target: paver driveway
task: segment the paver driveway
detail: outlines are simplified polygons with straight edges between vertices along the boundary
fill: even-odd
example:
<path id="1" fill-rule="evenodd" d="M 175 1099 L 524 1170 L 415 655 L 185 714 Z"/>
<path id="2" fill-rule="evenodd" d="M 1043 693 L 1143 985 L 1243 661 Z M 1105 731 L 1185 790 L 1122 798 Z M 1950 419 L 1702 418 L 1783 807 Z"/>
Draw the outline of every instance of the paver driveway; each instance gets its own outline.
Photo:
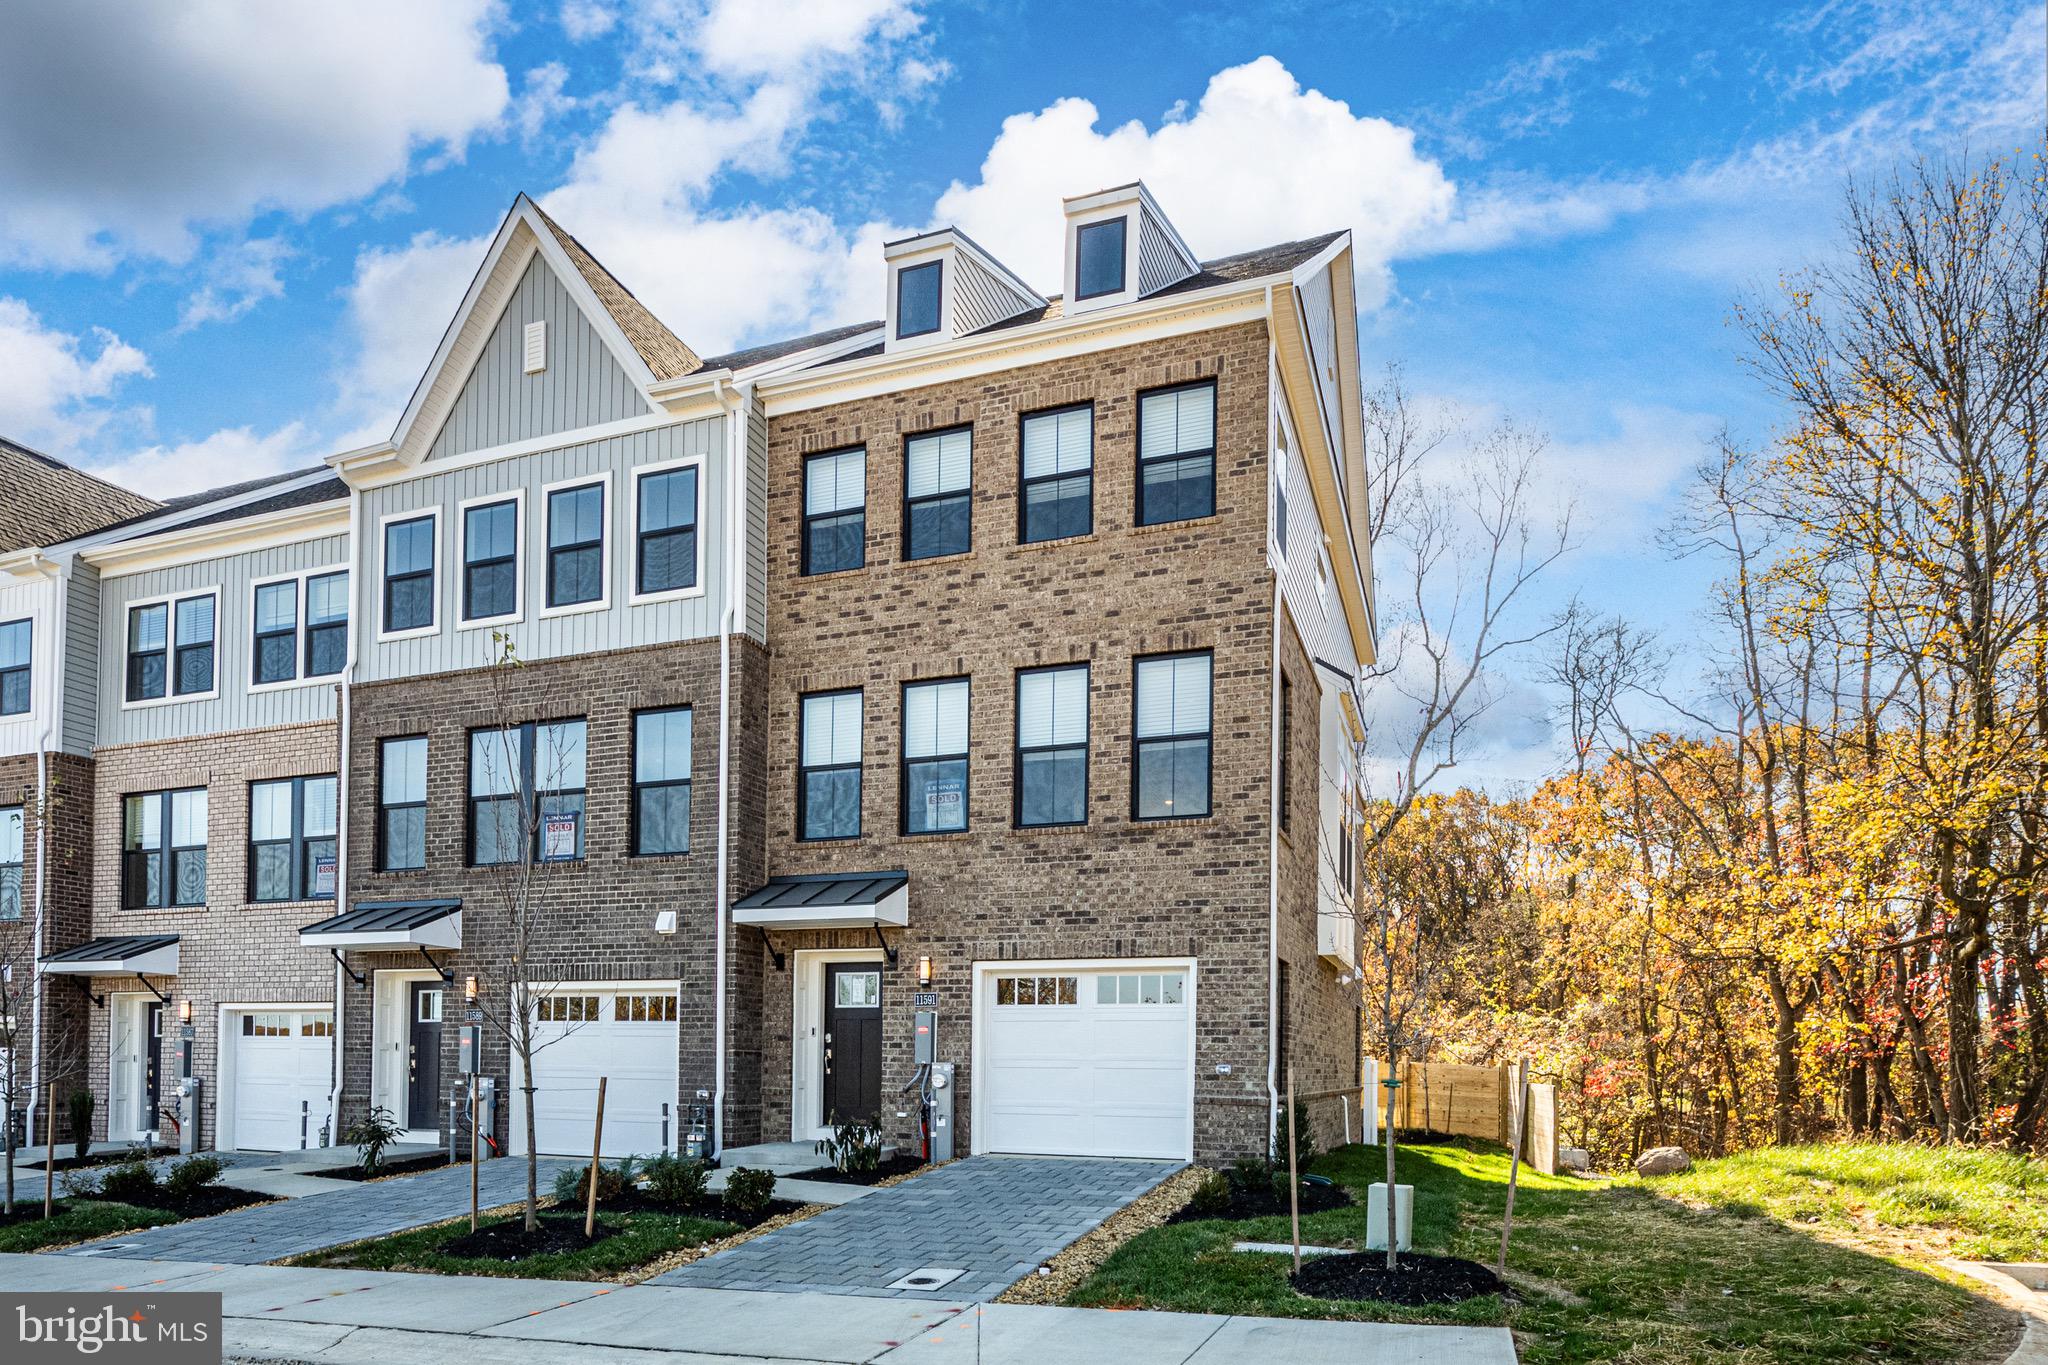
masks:
<path id="1" fill-rule="evenodd" d="M 709 1288 L 985 1301 L 1180 1168 L 1178 1163 L 1132 1160 L 979 1156 L 961 1160 L 659 1276 L 651 1283 Z M 929 1290 L 886 1288 L 892 1283 L 924 1267 L 963 1270 L 962 1276 Z"/>
<path id="2" fill-rule="evenodd" d="M 62 1249 L 48 1254 L 143 1260 L 203 1261 L 222 1264 L 259 1264 L 355 1240 L 384 1235 L 453 1217 L 469 1210 L 469 1167 L 465 1164 L 370 1182 L 336 1181 L 334 1191 L 229 1212 L 213 1217 L 143 1230 L 114 1240 Z M 485 1162 L 478 1172 L 479 1197 L 486 1208 L 525 1197 L 525 1161 L 507 1158 Z M 544 1158 L 540 1164 L 541 1189 L 547 1191 L 556 1171 L 578 1163 Z"/>

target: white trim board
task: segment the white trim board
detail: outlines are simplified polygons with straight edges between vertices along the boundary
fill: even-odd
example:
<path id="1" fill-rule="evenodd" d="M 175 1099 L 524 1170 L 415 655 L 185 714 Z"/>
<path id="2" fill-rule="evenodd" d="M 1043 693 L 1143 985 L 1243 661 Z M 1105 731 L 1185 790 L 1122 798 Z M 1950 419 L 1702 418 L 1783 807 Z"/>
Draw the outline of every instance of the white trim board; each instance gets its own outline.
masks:
<path id="1" fill-rule="evenodd" d="M 791 1040 L 790 1141 L 813 1141 L 828 1135 L 822 1112 L 822 1058 L 818 1044 L 823 1026 L 824 1002 L 824 967 L 828 964 L 873 962 L 886 968 L 886 960 L 879 945 L 865 948 L 799 949 L 791 954 Z M 816 1120 L 806 1122 L 815 1110 Z"/>

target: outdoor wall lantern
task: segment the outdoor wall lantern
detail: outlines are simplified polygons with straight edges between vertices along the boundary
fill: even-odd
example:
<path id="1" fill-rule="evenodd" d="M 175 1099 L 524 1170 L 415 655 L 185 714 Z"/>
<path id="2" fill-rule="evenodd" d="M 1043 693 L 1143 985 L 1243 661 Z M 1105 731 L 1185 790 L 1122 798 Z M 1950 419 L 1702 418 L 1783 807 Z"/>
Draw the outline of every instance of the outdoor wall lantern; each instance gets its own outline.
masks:
<path id="1" fill-rule="evenodd" d="M 918 982 L 921 987 L 927 987 L 931 984 L 933 977 L 933 962 L 931 956 L 920 956 L 918 960 Z"/>
<path id="2" fill-rule="evenodd" d="M 477 998 L 477 978 L 473 975 L 465 977 L 464 990 L 464 1003 L 473 1005 Z"/>
<path id="3" fill-rule="evenodd" d="M 179 1000 L 179 1022 L 183 1025 L 189 1025 L 192 1020 L 192 1003 L 189 998 Z"/>

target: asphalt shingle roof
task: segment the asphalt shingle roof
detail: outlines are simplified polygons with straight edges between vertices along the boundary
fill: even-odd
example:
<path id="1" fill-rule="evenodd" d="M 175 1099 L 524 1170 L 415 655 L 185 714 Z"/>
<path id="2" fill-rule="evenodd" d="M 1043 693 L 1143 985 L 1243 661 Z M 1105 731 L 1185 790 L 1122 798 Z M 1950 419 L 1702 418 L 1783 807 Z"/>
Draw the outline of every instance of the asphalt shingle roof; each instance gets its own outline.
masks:
<path id="1" fill-rule="evenodd" d="M 696 372 L 702 363 L 696 353 L 632 295 L 630 291 L 577 240 L 536 205 L 534 210 L 560 243 L 584 278 L 658 381 Z"/>
<path id="2" fill-rule="evenodd" d="M 84 535 L 134 516 L 154 514 L 162 504 L 78 469 L 30 447 L 0 437 L 0 552 L 56 543 Z"/>

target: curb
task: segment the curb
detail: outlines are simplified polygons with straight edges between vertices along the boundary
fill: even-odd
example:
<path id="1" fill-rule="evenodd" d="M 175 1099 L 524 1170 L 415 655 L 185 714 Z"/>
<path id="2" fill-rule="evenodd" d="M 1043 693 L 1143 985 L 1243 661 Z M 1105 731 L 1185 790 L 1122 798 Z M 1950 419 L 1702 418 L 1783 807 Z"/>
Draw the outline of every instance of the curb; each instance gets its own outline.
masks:
<path id="1" fill-rule="evenodd" d="M 2048 1286 L 2048 1266 L 2032 1265 L 2025 1266 L 1943 1259 L 1938 1263 L 1945 1268 L 1973 1279 L 1991 1288 L 2023 1317 L 2024 1328 L 2022 1337 L 2003 1365 L 2048 1365 L 2048 1294 L 2035 1285 Z"/>

